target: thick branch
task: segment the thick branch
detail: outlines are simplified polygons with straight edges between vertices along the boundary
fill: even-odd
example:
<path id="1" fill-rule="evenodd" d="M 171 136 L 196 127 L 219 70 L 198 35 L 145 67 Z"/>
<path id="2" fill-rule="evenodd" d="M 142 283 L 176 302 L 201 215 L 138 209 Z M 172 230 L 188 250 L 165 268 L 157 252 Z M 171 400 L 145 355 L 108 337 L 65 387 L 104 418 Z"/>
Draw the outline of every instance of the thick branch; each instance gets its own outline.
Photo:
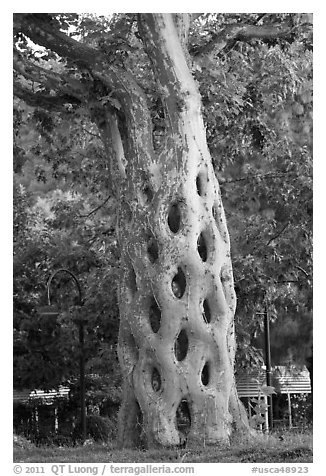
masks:
<path id="1" fill-rule="evenodd" d="M 180 39 L 180 35 L 185 39 L 185 31 L 181 35 L 180 31 L 180 25 L 176 24 L 172 14 L 143 14 L 139 16 L 139 29 L 147 51 L 149 58 L 152 62 L 158 84 L 161 94 L 165 115 L 167 136 L 174 136 L 173 145 L 175 142 L 175 134 L 179 134 L 179 123 L 184 111 L 188 110 L 194 112 L 200 110 L 200 97 L 192 76 L 189 70 L 186 60 L 185 50 Z M 186 20 L 181 28 L 186 28 L 187 22 Z"/>
<path id="2" fill-rule="evenodd" d="M 219 182 L 224 185 L 227 184 L 243 181 L 258 180 L 262 180 L 270 178 L 276 178 L 286 176 L 291 176 L 296 175 L 297 177 L 297 172 L 266 172 L 268 173 L 260 174 L 255 174 L 244 176 L 234 179 L 230 180 L 221 178 L 219 178 Z"/>
<path id="3" fill-rule="evenodd" d="M 87 68 L 94 78 L 102 82 L 108 90 L 106 94 L 111 94 L 112 99 L 118 99 L 126 118 L 128 136 L 131 140 L 130 149 L 134 152 L 142 146 L 143 150 L 139 152 L 139 157 L 144 157 L 145 151 L 149 150 L 146 144 L 151 141 L 151 127 L 150 116 L 145 95 L 132 76 L 120 66 L 108 63 L 104 55 L 99 51 L 75 40 L 59 30 L 59 27 L 51 16 L 46 14 L 16 14 L 15 19 L 17 28 L 34 42 L 49 49 L 64 58 L 75 61 L 78 66 Z M 28 100 L 32 101 L 31 95 L 25 95 Z M 70 80 L 74 82 L 74 78 L 70 78 L 67 83 L 68 88 Z M 54 101 L 49 100 L 49 104 L 53 105 Z"/>
<path id="4" fill-rule="evenodd" d="M 209 53 L 214 50 L 214 52 L 219 53 L 226 49 L 228 49 L 230 45 L 237 41 L 249 41 L 252 39 L 264 39 L 287 38 L 294 30 L 288 26 L 281 25 L 275 26 L 243 25 L 229 25 L 221 31 L 212 35 L 211 40 L 204 45 L 194 48 L 191 52 L 194 57 Z"/>
<path id="5" fill-rule="evenodd" d="M 46 109 L 51 110 L 61 111 L 63 106 L 67 104 L 80 105 L 80 101 L 75 97 L 68 95 L 69 94 L 55 95 L 46 94 L 39 92 L 32 92 L 31 90 L 24 87 L 15 80 L 13 87 L 13 91 L 14 95 L 24 101 L 29 105 L 33 107 L 41 107 Z"/>
<path id="6" fill-rule="evenodd" d="M 26 80 L 41 84 L 43 88 L 57 91 L 59 94 L 72 96 L 83 101 L 85 94 L 85 89 L 80 81 L 75 78 L 71 78 L 42 67 L 25 59 L 21 53 L 15 50 L 13 63 L 14 71 L 24 77 Z"/>
<path id="7" fill-rule="evenodd" d="M 128 161 L 129 159 L 128 154 L 134 157 L 138 157 L 143 162 L 143 166 L 147 163 L 151 163 L 154 152 L 152 141 L 152 123 L 146 97 L 143 91 L 134 79 L 130 73 L 115 65 L 111 65 L 106 71 L 93 72 L 94 77 L 98 79 L 106 86 L 114 91 L 112 98 L 117 98 L 121 106 L 120 115 L 124 116 L 125 126 L 127 130 L 128 150 L 123 151 Z"/>
<path id="8" fill-rule="evenodd" d="M 264 39 L 283 38 L 288 36 L 292 33 L 292 28 L 285 26 L 266 26 L 248 25 L 243 28 L 236 34 L 236 38 L 240 40 L 253 39 Z"/>
<path id="9" fill-rule="evenodd" d="M 128 146 L 124 148 L 128 163 L 130 157 L 136 157 L 141 163 L 137 164 L 140 171 L 147 164 L 151 163 L 154 153 L 152 145 L 152 124 L 145 94 L 139 86 L 132 75 L 122 67 L 114 63 L 109 63 L 106 57 L 99 51 L 75 40 L 60 31 L 60 27 L 54 18 L 47 14 L 17 14 L 15 18 L 18 29 L 35 43 L 45 47 L 66 59 L 74 61 L 77 66 L 83 70 L 87 69 L 93 78 L 104 86 L 102 97 L 96 97 L 100 100 L 96 109 L 90 112 L 98 126 L 102 121 L 106 121 L 106 112 L 111 109 L 119 110 L 119 115 L 123 117 L 124 126 L 127 132 Z M 25 99 L 29 99 L 29 103 L 33 102 L 32 95 L 24 92 Z M 49 99 L 48 104 L 53 107 L 55 101 Z M 67 88 L 70 82 L 75 80 L 73 76 L 68 79 Z M 82 99 L 87 105 L 87 94 Z M 22 91 L 18 89 L 18 93 L 22 94 Z M 43 98 L 45 104 L 47 98 Z"/>
<path id="10" fill-rule="evenodd" d="M 186 47 L 188 40 L 188 35 L 190 26 L 190 22 L 191 18 L 190 14 L 186 14 L 176 13 L 178 14 L 173 14 L 174 21 L 178 32 L 180 41 L 183 47 Z"/>
<path id="11" fill-rule="evenodd" d="M 102 55 L 99 51 L 84 44 L 70 37 L 55 27 L 51 21 L 51 17 L 46 16 L 43 14 L 19 14 L 15 16 L 16 23 L 19 23 L 19 30 L 35 43 L 57 53 L 59 55 L 65 58 L 76 61 L 78 63 L 82 63 L 88 66 L 94 66 L 98 61 L 103 59 Z"/>
<path id="12" fill-rule="evenodd" d="M 109 159 L 110 165 L 110 186 L 116 197 L 118 195 L 121 188 L 121 181 L 126 179 L 126 163 L 125 154 L 119 129 L 118 130 L 117 120 L 114 114 L 107 111 L 106 114 L 106 120 L 98 125 L 103 143 L 104 143 L 106 154 Z"/>

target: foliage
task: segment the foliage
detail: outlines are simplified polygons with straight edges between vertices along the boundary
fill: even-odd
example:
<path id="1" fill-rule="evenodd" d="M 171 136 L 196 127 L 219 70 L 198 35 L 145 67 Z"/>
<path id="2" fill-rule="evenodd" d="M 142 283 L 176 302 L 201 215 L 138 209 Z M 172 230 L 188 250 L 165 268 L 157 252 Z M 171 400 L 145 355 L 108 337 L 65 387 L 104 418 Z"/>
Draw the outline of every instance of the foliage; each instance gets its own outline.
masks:
<path id="1" fill-rule="evenodd" d="M 298 429 L 305 432 L 308 428 L 312 428 L 313 418 L 312 394 L 301 394 L 290 394 L 291 410 L 291 419 L 293 431 L 298 431 Z M 289 427 L 289 419 L 290 421 L 288 394 L 278 394 L 272 399 L 274 400 L 273 411 L 274 427 L 273 432 L 283 431 L 287 431 Z"/>
<path id="2" fill-rule="evenodd" d="M 117 423 L 116 419 L 112 418 L 110 419 L 102 417 L 98 415 L 88 415 L 86 419 L 87 437 L 93 441 L 98 442 L 106 442 L 115 438 L 117 433 Z M 80 424 L 77 425 L 75 430 L 77 435 L 81 434 L 81 429 Z"/>
<path id="3" fill-rule="evenodd" d="M 253 413 L 250 420 L 250 423 L 253 428 L 257 429 L 262 427 L 266 420 L 266 415 L 268 411 L 268 405 L 262 397 L 268 397 L 276 393 L 274 387 L 266 385 L 261 385 L 258 394 L 257 398 L 250 398 L 249 404 Z M 258 379 L 257 381 L 258 385 L 259 383 Z"/>
<path id="4" fill-rule="evenodd" d="M 102 218 L 95 225 L 91 215 L 86 221 L 81 215 L 86 214 L 90 207 L 80 196 L 58 191 L 54 192 L 43 200 L 39 199 L 32 207 L 28 207 L 27 195 L 22 186 L 15 186 L 15 219 L 14 290 L 14 316 L 15 386 L 48 388 L 59 384 L 78 372 L 78 330 L 74 322 L 74 316 L 84 315 L 87 321 L 86 330 L 86 357 L 88 361 L 88 372 L 111 369 L 114 373 L 116 365 L 115 346 L 118 326 L 115 295 L 118 257 L 116 242 L 110 231 L 110 218 L 102 211 Z M 72 280 L 63 274 L 54 279 L 51 288 L 51 300 L 59 307 L 60 313 L 57 319 L 40 317 L 37 312 L 38 306 L 45 303 L 46 293 L 45 284 L 50 272 L 59 268 L 66 268 L 76 274 L 84 290 L 83 308 L 76 307 L 76 288 Z"/>
<path id="5" fill-rule="evenodd" d="M 236 325 L 238 346 L 237 361 L 239 366 L 261 365 L 261 357 L 255 348 L 253 338 L 263 330 L 263 312 L 267 308 L 272 319 L 276 320 L 275 351 L 272 355 L 273 363 L 277 364 L 276 357 L 286 359 L 291 354 L 296 361 L 301 353 L 301 361 L 311 355 L 312 315 L 312 70 L 311 31 L 302 27 L 290 39 L 266 40 L 234 44 L 229 51 L 216 51 L 201 60 L 195 74 L 198 79 L 203 100 L 208 142 L 221 186 L 231 239 L 231 248 L 238 303 L 236 317 Z M 210 35 L 222 25 L 245 22 L 244 16 L 230 15 L 210 15 L 204 28 L 199 30 L 201 36 Z M 292 334 L 282 332 L 291 320 L 297 324 Z M 275 14 L 271 20 L 284 22 L 288 16 Z M 254 24 L 256 16 L 247 14 L 247 22 Z M 290 15 L 292 22 L 298 22 L 298 18 Z M 196 34 L 197 42 L 203 41 Z M 305 349 L 302 356 L 302 343 Z"/>
<path id="6" fill-rule="evenodd" d="M 303 427 L 308 426 L 312 421 L 312 398 L 311 394 L 296 394 L 291 396 L 292 420 L 294 426 L 299 426 Z"/>

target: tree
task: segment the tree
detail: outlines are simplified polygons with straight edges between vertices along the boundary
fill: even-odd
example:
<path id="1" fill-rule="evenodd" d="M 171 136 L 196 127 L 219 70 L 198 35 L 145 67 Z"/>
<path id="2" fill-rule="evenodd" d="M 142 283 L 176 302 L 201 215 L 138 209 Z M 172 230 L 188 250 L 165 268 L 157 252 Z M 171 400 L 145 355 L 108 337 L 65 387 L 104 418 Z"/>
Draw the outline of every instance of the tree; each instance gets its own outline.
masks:
<path id="1" fill-rule="evenodd" d="M 236 392 L 234 377 L 235 342 L 234 329 L 235 298 L 228 232 L 219 187 L 207 145 L 199 91 L 190 69 L 192 67 L 187 47 L 191 16 L 186 14 L 145 14 L 114 17 L 108 27 L 105 19 L 95 19 L 74 15 L 16 14 L 15 19 L 15 94 L 29 104 L 68 116 L 82 108 L 99 129 L 107 155 L 108 188 L 118 202 L 118 237 L 121 252 L 119 358 L 124 378 L 124 394 L 120 417 L 120 441 L 125 447 L 137 444 L 142 435 L 136 431 L 141 427 L 148 445 L 179 445 L 186 435 L 189 444 L 210 444 L 229 441 L 230 435 L 249 432 L 248 420 Z M 192 53 L 200 57 L 210 52 L 217 43 L 220 49 L 233 47 L 234 43 L 242 39 L 286 37 L 293 33 L 293 26 L 277 27 L 233 24 L 197 46 Z M 135 46 L 136 38 L 140 38 L 144 45 L 137 58 L 140 64 L 132 76 L 128 67 L 133 63 L 128 54 Z M 143 84 L 155 77 L 159 94 L 147 96 Z M 158 115 L 153 118 L 147 100 L 156 100 Z M 38 56 L 25 38 L 45 48 Z M 101 41 L 95 48 L 92 33 L 102 31 Z M 80 38 L 76 42 L 70 29 L 78 27 Z M 52 65 L 51 58 L 60 56 L 60 64 Z M 186 429 L 182 423 L 182 416 L 188 415 Z M 202 66 L 193 64 L 195 70 Z"/>

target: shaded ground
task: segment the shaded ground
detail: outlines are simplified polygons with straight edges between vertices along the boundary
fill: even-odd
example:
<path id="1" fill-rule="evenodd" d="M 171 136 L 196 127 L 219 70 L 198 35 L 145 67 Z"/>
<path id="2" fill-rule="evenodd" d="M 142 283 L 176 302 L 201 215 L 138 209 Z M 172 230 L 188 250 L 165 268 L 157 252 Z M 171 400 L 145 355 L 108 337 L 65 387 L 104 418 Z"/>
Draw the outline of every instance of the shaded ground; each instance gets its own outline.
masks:
<path id="1" fill-rule="evenodd" d="M 14 462 L 35 463 L 47 462 L 60 463 L 79 463 L 83 462 L 106 463 L 178 463 L 247 463 L 268 463 L 275 462 L 280 463 L 293 462 L 311 463 L 313 459 L 312 452 L 312 434 L 304 434 L 296 435 L 291 434 L 283 436 L 281 441 L 278 437 L 262 437 L 250 444 L 238 444 L 232 447 L 222 448 L 210 447 L 198 450 L 191 449 L 138 451 L 134 450 L 117 450 L 111 442 L 105 445 L 95 444 L 89 444 L 84 446 L 66 447 L 60 447 L 48 446 L 38 447 L 19 437 L 14 439 Z"/>

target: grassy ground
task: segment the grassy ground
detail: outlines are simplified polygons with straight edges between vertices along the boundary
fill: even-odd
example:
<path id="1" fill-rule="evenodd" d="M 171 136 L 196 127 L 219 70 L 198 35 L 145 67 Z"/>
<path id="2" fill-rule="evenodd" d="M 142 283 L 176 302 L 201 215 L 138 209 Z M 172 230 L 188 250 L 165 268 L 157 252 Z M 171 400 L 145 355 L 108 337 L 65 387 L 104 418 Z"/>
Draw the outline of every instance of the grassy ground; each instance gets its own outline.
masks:
<path id="1" fill-rule="evenodd" d="M 80 463 L 84 462 L 105 463 L 109 462 L 116 463 L 193 463 L 244 463 L 248 462 L 267 463 L 276 462 L 280 463 L 293 462 L 312 463 L 312 433 L 299 434 L 287 433 L 282 435 L 282 440 L 277 436 L 261 436 L 255 441 L 251 443 L 240 443 L 235 446 L 222 448 L 210 447 L 202 449 L 158 450 L 141 451 L 131 450 L 118 450 L 113 442 L 103 445 L 93 443 L 82 446 L 68 447 L 60 447 L 48 446 L 38 447 L 19 437 L 14 439 L 14 462 L 31 463 Z"/>

